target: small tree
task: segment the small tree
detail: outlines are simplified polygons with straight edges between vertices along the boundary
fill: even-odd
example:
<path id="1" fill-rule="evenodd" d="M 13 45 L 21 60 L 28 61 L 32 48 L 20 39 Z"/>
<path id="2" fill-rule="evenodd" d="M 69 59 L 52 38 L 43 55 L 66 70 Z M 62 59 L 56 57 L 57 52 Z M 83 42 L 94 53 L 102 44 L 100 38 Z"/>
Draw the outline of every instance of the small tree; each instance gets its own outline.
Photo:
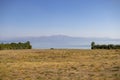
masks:
<path id="1" fill-rule="evenodd" d="M 96 42 L 91 42 L 91 49 L 94 49 L 95 43 Z"/>
<path id="2" fill-rule="evenodd" d="M 33 47 L 30 45 L 30 41 L 27 41 L 26 43 L 26 47 L 27 49 L 31 49 Z"/>

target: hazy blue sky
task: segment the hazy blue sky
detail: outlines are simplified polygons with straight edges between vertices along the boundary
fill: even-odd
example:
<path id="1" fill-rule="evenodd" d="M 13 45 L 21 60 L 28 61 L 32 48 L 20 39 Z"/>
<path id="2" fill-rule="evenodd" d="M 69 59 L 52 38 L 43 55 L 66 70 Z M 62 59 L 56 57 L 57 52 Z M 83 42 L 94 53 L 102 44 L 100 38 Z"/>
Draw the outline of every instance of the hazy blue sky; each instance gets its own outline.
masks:
<path id="1" fill-rule="evenodd" d="M 74 36 L 87 37 L 103 37 L 116 38 L 120 38 L 120 0 L 0 0 L 0 38 L 8 38 L 17 37 L 36 36 L 55 35 L 61 34 L 64 35 Z"/>

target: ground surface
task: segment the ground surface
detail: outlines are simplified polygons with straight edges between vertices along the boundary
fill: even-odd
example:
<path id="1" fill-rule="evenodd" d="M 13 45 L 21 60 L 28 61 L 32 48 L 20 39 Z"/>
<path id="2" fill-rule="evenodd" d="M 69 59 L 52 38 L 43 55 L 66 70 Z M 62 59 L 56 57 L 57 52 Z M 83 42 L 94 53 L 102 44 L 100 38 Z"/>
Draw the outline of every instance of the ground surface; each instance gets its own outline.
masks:
<path id="1" fill-rule="evenodd" d="M 120 80 L 120 50 L 71 50 L 67 49 L 65 50 L 1 50 L 0 53 L 0 80 Z"/>

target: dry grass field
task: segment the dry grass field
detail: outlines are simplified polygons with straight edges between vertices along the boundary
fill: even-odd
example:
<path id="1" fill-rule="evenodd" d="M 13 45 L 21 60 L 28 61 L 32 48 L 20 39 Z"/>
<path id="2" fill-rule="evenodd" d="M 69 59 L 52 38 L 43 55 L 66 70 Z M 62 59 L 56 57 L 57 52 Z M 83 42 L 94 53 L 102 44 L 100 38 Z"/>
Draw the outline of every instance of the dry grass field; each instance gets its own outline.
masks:
<path id="1" fill-rule="evenodd" d="M 120 50 L 90 50 L 64 49 L 56 49 L 52 50 L 1 50 L 0 53 L 0 80 L 120 80 Z"/>

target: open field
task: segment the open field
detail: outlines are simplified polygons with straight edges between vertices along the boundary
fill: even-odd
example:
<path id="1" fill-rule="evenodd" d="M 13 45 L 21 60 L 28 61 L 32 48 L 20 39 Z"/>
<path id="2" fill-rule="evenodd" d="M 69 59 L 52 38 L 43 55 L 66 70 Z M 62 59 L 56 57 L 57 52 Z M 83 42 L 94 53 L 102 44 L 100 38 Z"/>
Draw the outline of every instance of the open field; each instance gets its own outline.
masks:
<path id="1" fill-rule="evenodd" d="M 120 50 L 78 50 L 72 49 L 60 50 L 54 49 L 56 50 L 1 50 L 0 53 L 0 80 L 120 80 Z"/>

